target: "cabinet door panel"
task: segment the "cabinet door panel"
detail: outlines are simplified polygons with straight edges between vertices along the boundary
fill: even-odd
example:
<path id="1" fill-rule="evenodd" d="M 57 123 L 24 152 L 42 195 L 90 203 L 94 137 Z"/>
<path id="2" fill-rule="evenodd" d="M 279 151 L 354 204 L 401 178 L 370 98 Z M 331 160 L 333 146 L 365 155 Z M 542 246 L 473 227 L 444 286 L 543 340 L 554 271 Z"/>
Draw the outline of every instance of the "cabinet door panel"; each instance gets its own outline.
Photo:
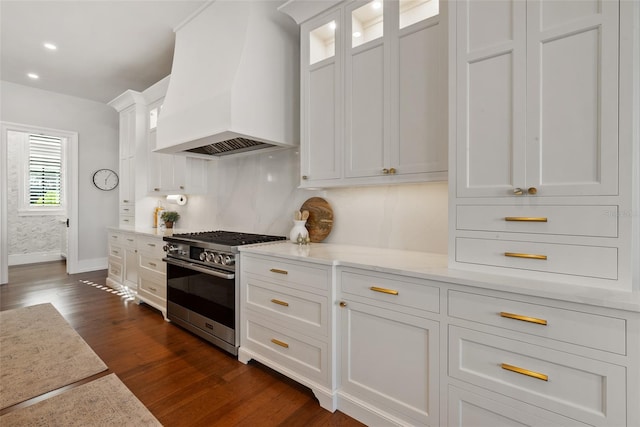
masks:
<path id="1" fill-rule="evenodd" d="M 402 417 L 414 423 L 438 425 L 438 377 L 438 348 L 439 324 L 433 321 L 419 318 L 392 311 L 375 308 L 349 300 L 346 307 L 340 311 L 342 336 L 341 363 L 341 387 L 343 391 L 381 409 Z"/>
<path id="2" fill-rule="evenodd" d="M 527 53 L 528 73 L 527 116 L 527 186 L 537 186 L 540 196 L 571 195 L 617 195 L 617 173 L 618 141 L 617 128 L 618 95 L 617 78 L 618 48 L 618 1 L 588 2 L 562 1 L 558 2 L 533 2 L 528 16 Z"/>
<path id="3" fill-rule="evenodd" d="M 525 186 L 525 160 L 522 141 L 525 135 L 525 81 L 526 75 L 525 2 L 501 2 L 473 1 L 459 3 L 457 21 L 459 32 L 456 58 L 458 71 L 457 80 L 457 190 L 458 197 L 507 196 L 514 187 Z"/>
<path id="4" fill-rule="evenodd" d="M 337 84 L 336 75 L 336 62 L 331 62 L 309 71 L 309 87 L 307 127 L 307 136 L 308 144 L 306 144 L 307 153 L 303 156 L 303 174 L 308 175 L 310 179 L 325 179 L 338 178 L 341 172 L 338 161 L 339 157 L 339 148 L 338 131 L 336 119 L 336 98 L 335 89 Z"/>
<path id="5" fill-rule="evenodd" d="M 446 86 L 440 83 L 446 80 L 446 60 L 443 51 L 446 44 L 441 41 L 444 33 L 438 17 L 431 19 L 420 29 L 399 36 L 399 80 L 398 99 L 399 103 L 398 118 L 399 131 L 397 145 L 397 150 L 390 152 L 390 165 L 397 168 L 399 174 L 443 171 L 447 170 L 447 147 L 444 124 L 446 120 Z"/>
<path id="6" fill-rule="evenodd" d="M 346 61 L 346 100 L 347 118 L 345 122 L 346 132 L 346 168 L 345 173 L 346 177 L 376 176 L 382 174 L 382 170 L 385 166 L 384 140 L 385 124 L 385 100 L 384 91 L 385 83 L 384 60 L 384 45 L 380 43 L 376 46 L 364 50 L 356 49 Z"/>

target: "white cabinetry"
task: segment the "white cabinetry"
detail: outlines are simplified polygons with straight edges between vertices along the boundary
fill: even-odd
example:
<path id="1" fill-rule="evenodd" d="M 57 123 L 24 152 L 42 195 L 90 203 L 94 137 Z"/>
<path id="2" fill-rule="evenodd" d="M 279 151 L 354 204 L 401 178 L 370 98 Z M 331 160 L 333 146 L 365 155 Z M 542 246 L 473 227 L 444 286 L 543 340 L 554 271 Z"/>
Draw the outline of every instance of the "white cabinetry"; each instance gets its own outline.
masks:
<path id="1" fill-rule="evenodd" d="M 515 188 L 538 190 L 536 196 L 616 195 L 618 190 L 618 28 L 619 5 L 617 1 L 576 2 L 572 1 L 480 1 L 456 1 L 457 16 L 456 20 L 457 104 L 457 196 L 462 197 L 501 197 L 512 195 Z"/>
<path id="2" fill-rule="evenodd" d="M 167 321 L 166 286 L 166 264 L 161 260 L 164 256 L 163 246 L 163 242 L 161 237 L 142 235 L 137 235 L 138 261 L 138 284 L 137 301 L 146 303 L 151 306 L 159 310 Z"/>
<path id="3" fill-rule="evenodd" d="M 145 126 L 146 122 L 146 103 L 141 93 L 129 90 L 108 103 L 119 112 L 119 155 L 120 159 L 119 166 L 119 224 L 125 226 L 135 226 L 136 177 L 136 164 L 137 150 L 146 148 L 143 143 L 146 132 Z"/>
<path id="4" fill-rule="evenodd" d="M 125 289 L 135 292 L 138 287 L 138 258 L 136 242 L 136 235 L 132 233 L 120 231 L 108 231 L 109 248 L 107 285 L 115 289 Z"/>
<path id="5" fill-rule="evenodd" d="M 335 391 L 335 375 L 333 365 L 334 348 L 331 267 L 312 263 L 300 263 L 279 258 L 241 254 L 241 340 L 238 357 L 244 364 L 253 358 L 311 388 L 322 406 L 331 411 L 336 410 Z"/>
<path id="6" fill-rule="evenodd" d="M 622 65 L 631 62 L 630 43 L 624 43 L 633 14 L 629 2 L 610 1 L 578 2 L 567 0 L 548 2 L 539 0 L 509 1 L 462 0 L 450 4 L 450 63 L 455 82 L 450 91 L 450 155 L 452 159 L 450 175 L 450 267 L 519 276 L 524 269 L 537 279 L 616 289 L 632 289 L 632 220 L 621 213 L 632 211 L 633 190 L 631 167 L 632 141 L 622 126 L 631 126 L 627 111 L 621 108 L 630 96 L 631 80 L 621 73 Z"/>
<path id="7" fill-rule="evenodd" d="M 493 296 L 451 290 L 448 295 L 449 313 L 452 319 L 448 332 L 449 375 L 458 387 L 465 388 L 460 381 L 471 385 L 476 394 L 500 402 L 507 408 L 511 399 L 505 399 L 479 390 L 489 390 L 503 396 L 509 396 L 529 406 L 521 405 L 525 411 L 547 419 L 551 411 L 593 426 L 627 425 L 627 380 L 627 370 L 629 345 L 637 346 L 637 339 L 627 343 L 627 322 L 624 318 L 590 312 L 587 307 L 553 307 L 551 301 L 536 303 L 514 296 L 510 299 L 497 295 Z M 460 401 L 453 400 L 448 413 L 454 416 L 453 425 L 465 425 L 463 420 L 458 419 L 456 408 L 464 410 Z M 463 398 L 453 386 L 449 392 Z M 510 415 L 507 411 L 501 415 L 509 419 Z"/>
<path id="8" fill-rule="evenodd" d="M 486 274 L 463 275 L 442 268 L 443 260 L 433 260 L 432 255 L 335 245 L 313 245 L 303 253 L 288 243 L 241 249 L 241 334 L 240 361 L 247 362 L 251 357 L 312 388 L 324 408 L 343 412 L 368 425 L 437 426 L 640 426 L 640 409 L 636 398 L 640 393 L 640 316 L 637 293 L 594 292 L 570 285 L 542 286 L 536 280 L 513 286 Z M 362 261 L 369 256 L 377 265 Z"/>
<path id="9" fill-rule="evenodd" d="M 340 365 L 339 409 L 370 425 L 389 423 L 404 425 L 439 425 L 439 337 L 440 325 L 438 319 L 440 300 L 438 286 L 425 281 L 349 268 L 339 268 L 337 273 L 340 291 L 339 329 L 340 339 L 339 357 Z"/>
<path id="10" fill-rule="evenodd" d="M 387 1 L 383 2 L 347 2 L 301 25 L 302 134 L 301 157 L 302 187 L 382 184 L 446 179 L 447 162 L 446 125 L 446 14 L 438 12 L 438 0 L 410 2 Z M 426 3 L 436 4 L 436 9 L 424 9 Z"/>
<path id="11" fill-rule="evenodd" d="M 160 113 L 164 97 L 149 104 L 148 110 L 149 122 L 147 141 L 147 182 L 148 186 L 147 191 L 150 196 L 161 196 L 171 194 L 204 194 L 207 190 L 207 175 L 208 161 L 204 159 L 153 152 L 156 148 L 157 128 L 157 120 L 160 120 Z"/>

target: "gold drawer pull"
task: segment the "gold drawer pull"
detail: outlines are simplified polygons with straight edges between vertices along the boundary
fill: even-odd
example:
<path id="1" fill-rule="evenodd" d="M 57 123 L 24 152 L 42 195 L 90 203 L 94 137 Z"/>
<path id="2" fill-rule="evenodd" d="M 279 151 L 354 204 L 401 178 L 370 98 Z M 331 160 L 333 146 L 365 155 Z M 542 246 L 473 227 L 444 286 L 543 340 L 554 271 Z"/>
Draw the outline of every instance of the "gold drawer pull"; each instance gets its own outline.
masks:
<path id="1" fill-rule="evenodd" d="M 548 377 L 547 375 L 532 371 L 522 368 L 502 363 L 501 366 L 502 369 L 514 372 L 520 374 L 538 379 L 545 381 L 548 381 Z"/>
<path id="2" fill-rule="evenodd" d="M 505 221 L 516 222 L 548 222 L 548 219 L 545 217 L 505 217 Z"/>
<path id="3" fill-rule="evenodd" d="M 289 345 L 286 343 L 282 341 L 278 340 L 274 338 L 275 339 L 271 339 L 271 342 L 275 344 L 285 348 L 289 348 Z"/>
<path id="4" fill-rule="evenodd" d="M 279 300 L 275 299 L 271 299 L 271 301 L 272 303 L 284 306 L 289 306 L 289 303 Z"/>
<path id="5" fill-rule="evenodd" d="M 530 259 L 543 260 L 547 260 L 547 256 L 545 255 L 532 254 L 518 253 L 506 252 L 505 251 L 504 256 L 508 257 L 523 258 Z"/>
<path id="6" fill-rule="evenodd" d="M 156 267 L 157 265 L 156 263 L 150 262 L 148 264 L 153 267 Z"/>
<path id="7" fill-rule="evenodd" d="M 157 245 L 152 243 L 147 243 L 147 245 L 151 247 L 155 247 Z"/>
<path id="8" fill-rule="evenodd" d="M 274 273 L 286 275 L 288 274 L 288 271 L 274 268 L 270 269 L 270 271 Z"/>
<path id="9" fill-rule="evenodd" d="M 384 288 L 376 287 L 370 287 L 370 290 L 377 292 L 393 295 L 397 295 L 399 294 L 397 290 L 388 289 Z"/>
<path id="10" fill-rule="evenodd" d="M 153 287 L 149 287 L 149 289 L 153 292 L 157 292 L 157 289 Z"/>
<path id="11" fill-rule="evenodd" d="M 533 323 L 541 325 L 547 325 L 547 320 L 532 317 L 515 314 L 510 313 L 506 312 L 499 312 L 500 316 L 506 318 Z"/>

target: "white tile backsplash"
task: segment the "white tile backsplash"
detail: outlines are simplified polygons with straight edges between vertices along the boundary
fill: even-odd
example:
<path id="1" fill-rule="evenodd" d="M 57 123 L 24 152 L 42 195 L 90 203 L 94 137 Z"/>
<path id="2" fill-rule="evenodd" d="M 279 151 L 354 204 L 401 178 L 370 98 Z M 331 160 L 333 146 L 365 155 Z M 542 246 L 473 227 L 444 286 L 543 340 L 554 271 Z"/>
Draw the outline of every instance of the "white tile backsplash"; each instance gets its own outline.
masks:
<path id="1" fill-rule="evenodd" d="M 189 196 L 188 205 L 176 207 L 181 214 L 179 228 L 208 230 L 217 229 L 287 235 L 292 226 L 293 212 L 299 208 L 307 198 L 317 196 L 325 198 L 332 206 L 334 211 L 334 228 L 325 242 L 421 251 L 447 254 L 447 183 L 403 184 L 399 185 L 343 188 L 311 191 L 298 189 L 299 177 L 299 156 L 297 148 L 282 150 L 220 159 L 210 162 L 209 175 L 209 196 Z"/>

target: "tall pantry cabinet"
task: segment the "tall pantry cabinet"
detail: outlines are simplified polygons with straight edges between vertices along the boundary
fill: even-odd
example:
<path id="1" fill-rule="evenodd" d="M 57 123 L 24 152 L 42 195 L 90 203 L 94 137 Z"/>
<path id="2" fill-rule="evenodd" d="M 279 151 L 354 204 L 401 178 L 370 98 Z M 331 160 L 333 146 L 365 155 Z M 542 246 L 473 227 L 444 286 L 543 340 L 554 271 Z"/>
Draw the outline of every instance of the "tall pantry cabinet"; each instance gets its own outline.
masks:
<path id="1" fill-rule="evenodd" d="M 632 266 L 634 185 L 637 193 L 637 179 L 632 176 L 632 160 L 638 149 L 633 150 L 632 122 L 633 82 L 630 74 L 635 47 L 627 35 L 633 34 L 634 2 L 604 0 L 584 1 L 508 1 L 460 0 L 450 4 L 450 75 L 455 84 L 450 86 L 450 267 L 504 274 L 522 274 L 523 269 L 536 278 L 615 289 L 631 289 Z"/>
<path id="2" fill-rule="evenodd" d="M 136 179 L 136 158 L 139 149 L 143 154 L 146 147 L 139 141 L 144 141 L 146 134 L 146 101 L 141 93 L 132 90 L 128 90 L 108 103 L 119 113 L 120 130 L 119 135 L 120 174 L 119 183 L 119 226 L 135 226 L 136 183 L 140 181 Z"/>

